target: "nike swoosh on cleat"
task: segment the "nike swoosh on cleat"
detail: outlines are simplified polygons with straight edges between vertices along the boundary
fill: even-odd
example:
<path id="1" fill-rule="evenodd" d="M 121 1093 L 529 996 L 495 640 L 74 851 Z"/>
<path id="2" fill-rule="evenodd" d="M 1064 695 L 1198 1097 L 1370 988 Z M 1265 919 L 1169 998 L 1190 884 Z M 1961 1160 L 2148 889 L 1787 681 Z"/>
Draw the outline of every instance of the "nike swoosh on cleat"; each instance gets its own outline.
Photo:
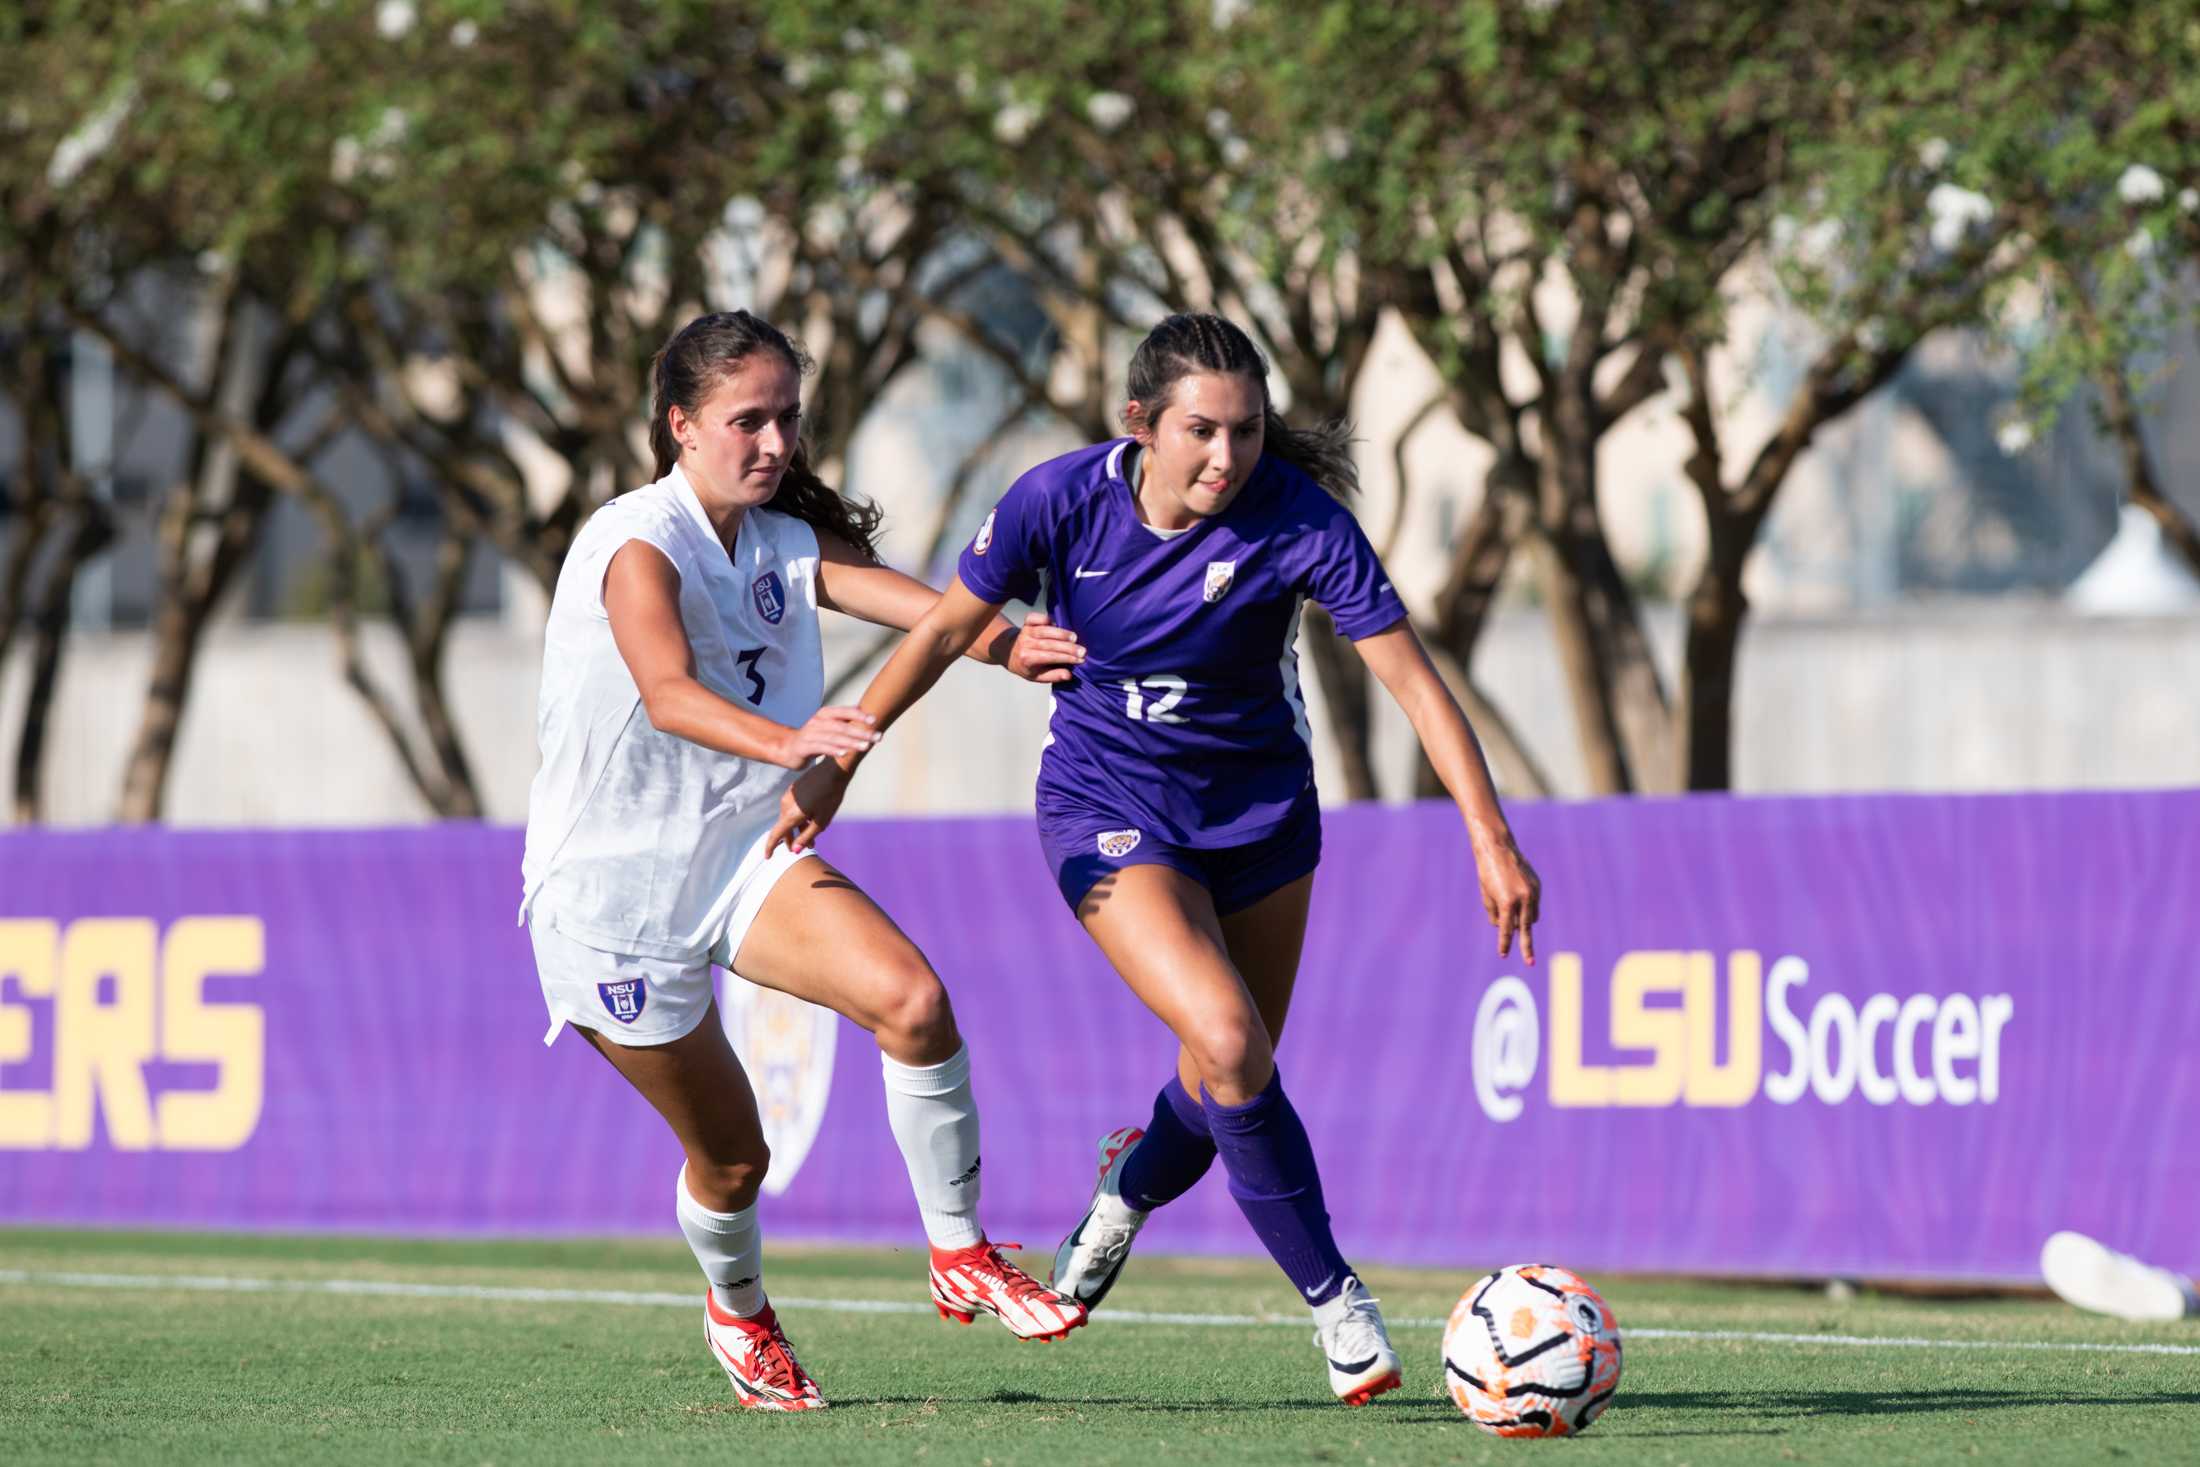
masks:
<path id="1" fill-rule="evenodd" d="M 1326 1357 L 1331 1368 L 1342 1374 L 1356 1375 L 1372 1367 L 1380 1356 L 1371 1356 L 1361 1362 L 1353 1363 L 1339 1362 L 1332 1358 Z"/>

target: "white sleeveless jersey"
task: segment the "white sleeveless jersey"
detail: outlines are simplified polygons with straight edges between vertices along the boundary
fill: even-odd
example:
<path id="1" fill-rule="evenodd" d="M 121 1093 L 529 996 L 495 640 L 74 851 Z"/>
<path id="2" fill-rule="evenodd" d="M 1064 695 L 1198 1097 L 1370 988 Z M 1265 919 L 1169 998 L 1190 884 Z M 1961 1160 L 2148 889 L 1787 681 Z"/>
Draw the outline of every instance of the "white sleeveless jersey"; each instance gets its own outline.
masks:
<path id="1" fill-rule="evenodd" d="M 802 725 L 822 704 L 823 666 L 817 615 L 818 545 L 811 526 L 764 507 L 746 511 L 730 558 L 678 467 L 668 477 L 607 502 L 583 525 L 563 565 L 547 620 L 538 715 L 541 768 L 530 789 L 520 916 L 599 949 L 642 956 L 700 960 L 717 940 L 796 771 L 718 752 L 653 728 L 613 637 L 601 594 L 612 555 L 629 541 L 644 540 L 668 557 L 680 577 L 679 608 L 700 683 L 732 703 L 790 727 Z"/>

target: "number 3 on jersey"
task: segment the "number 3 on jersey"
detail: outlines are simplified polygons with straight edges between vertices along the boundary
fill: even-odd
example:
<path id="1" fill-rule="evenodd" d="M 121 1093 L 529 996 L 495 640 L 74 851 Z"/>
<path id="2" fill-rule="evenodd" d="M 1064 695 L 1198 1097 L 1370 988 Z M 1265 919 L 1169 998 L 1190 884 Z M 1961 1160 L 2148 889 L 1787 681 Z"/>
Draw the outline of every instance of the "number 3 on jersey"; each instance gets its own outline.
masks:
<path id="1" fill-rule="evenodd" d="M 752 705 L 760 705 L 767 688 L 765 680 L 757 669 L 757 665 L 766 650 L 763 646 L 744 650 L 734 658 L 746 675 L 751 685 L 747 696 Z"/>
<path id="2" fill-rule="evenodd" d="M 1172 674 L 1157 674 L 1138 680 L 1123 680 L 1121 686 L 1126 692 L 1126 715 L 1130 720 L 1166 724 L 1181 724 L 1188 720 L 1172 711 L 1189 690 L 1184 677 Z M 1147 698 L 1157 694 L 1150 703 Z"/>

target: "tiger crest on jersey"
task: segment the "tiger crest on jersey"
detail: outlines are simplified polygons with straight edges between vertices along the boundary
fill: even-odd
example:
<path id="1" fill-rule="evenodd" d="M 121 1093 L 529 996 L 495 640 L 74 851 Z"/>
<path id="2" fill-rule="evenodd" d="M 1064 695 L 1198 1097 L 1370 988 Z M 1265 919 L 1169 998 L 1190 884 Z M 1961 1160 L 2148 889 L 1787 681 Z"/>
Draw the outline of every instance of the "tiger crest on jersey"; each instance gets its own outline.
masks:
<path id="1" fill-rule="evenodd" d="M 1112 858 L 1120 858 L 1128 855 L 1136 849 L 1142 838 L 1142 832 L 1134 828 L 1121 830 L 1100 832 L 1097 837 L 1097 848 L 1102 855 Z"/>
<path id="2" fill-rule="evenodd" d="M 975 555 L 982 556 L 986 554 L 992 542 L 997 511 L 989 511 L 976 534 L 971 550 Z"/>
<path id="3" fill-rule="evenodd" d="M 1208 562 L 1203 589 L 1203 599 L 1205 603 L 1214 604 L 1229 590 L 1233 580 L 1236 560 Z"/>

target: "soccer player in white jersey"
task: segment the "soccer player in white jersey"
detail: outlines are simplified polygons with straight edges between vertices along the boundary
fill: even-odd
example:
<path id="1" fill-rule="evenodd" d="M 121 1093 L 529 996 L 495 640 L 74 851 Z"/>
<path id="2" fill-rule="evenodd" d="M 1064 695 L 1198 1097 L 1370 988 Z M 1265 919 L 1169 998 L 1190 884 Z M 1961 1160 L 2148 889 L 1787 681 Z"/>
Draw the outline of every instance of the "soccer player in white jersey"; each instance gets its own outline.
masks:
<path id="1" fill-rule="evenodd" d="M 1042 463 L 1013 485 L 964 551 L 957 579 L 874 679 L 861 704 L 883 730 L 989 627 L 1006 600 L 1046 601 L 1030 620 L 1074 629 L 1087 656 L 1058 687 L 1036 790 L 1041 838 L 1065 901 L 1123 979 L 1178 1039 L 1176 1064 L 1144 1128 L 1124 1127 L 1103 1140 L 1101 1177 L 1086 1215 L 1058 1251 L 1053 1286 L 1091 1306 L 1110 1288 L 1146 1215 L 1190 1188 L 1219 1155 L 1234 1199 L 1313 1313 L 1332 1392 L 1353 1406 L 1400 1385 L 1400 1367 L 1375 1304 L 1334 1243 L 1307 1134 L 1283 1089 L 1273 1054 L 1297 975 L 1321 833 L 1294 650 L 1300 604 L 1318 601 L 1402 707 L 1463 817 L 1500 955 L 1518 938 L 1529 962 L 1540 886 L 1510 833 L 1472 729 L 1429 663 L 1373 550 L 1341 499 L 1356 486 L 1341 424 L 1316 433 L 1291 430 L 1268 403 L 1265 360 L 1237 326 L 1207 315 L 1165 319 L 1136 350 L 1128 372 L 1127 436 Z M 861 747 L 814 766 L 789 789 L 775 834 L 801 849 L 833 817 Z"/>
<path id="2" fill-rule="evenodd" d="M 876 743 L 873 718 L 851 707 L 823 708 L 819 607 L 906 630 L 933 605 L 934 591 L 878 563 L 872 540 L 878 512 L 846 502 L 811 472 L 798 433 L 801 354 L 779 330 L 744 311 L 700 317 L 677 332 L 656 359 L 651 434 L 658 480 L 609 502 L 583 525 L 563 565 L 547 622 L 538 727 L 543 763 L 530 794 L 521 915 L 530 928 L 554 1038 L 569 1023 L 665 1118 L 686 1154 L 673 1199 L 679 1225 L 707 1277 L 706 1340 L 746 1407 L 809 1410 L 825 1402 L 791 1350 L 763 1289 L 756 1198 L 769 1159 L 753 1092 L 715 1014 L 711 967 L 835 1010 L 874 1033 L 881 1051 L 887 1106 L 931 1247 L 930 1289 L 940 1314 L 964 1322 L 988 1312 L 1023 1339 L 1054 1339 L 1085 1322 L 1086 1310 L 1008 1264 L 978 1225 L 979 1133 L 967 1058 L 944 988 L 919 951 L 855 885 L 814 854 L 767 847 L 784 788 L 813 757 L 857 753 Z M 1060 680 L 1081 653 L 1071 635 L 1043 625 L 1023 634 L 1000 620 L 972 654 L 1039 681 Z"/>

